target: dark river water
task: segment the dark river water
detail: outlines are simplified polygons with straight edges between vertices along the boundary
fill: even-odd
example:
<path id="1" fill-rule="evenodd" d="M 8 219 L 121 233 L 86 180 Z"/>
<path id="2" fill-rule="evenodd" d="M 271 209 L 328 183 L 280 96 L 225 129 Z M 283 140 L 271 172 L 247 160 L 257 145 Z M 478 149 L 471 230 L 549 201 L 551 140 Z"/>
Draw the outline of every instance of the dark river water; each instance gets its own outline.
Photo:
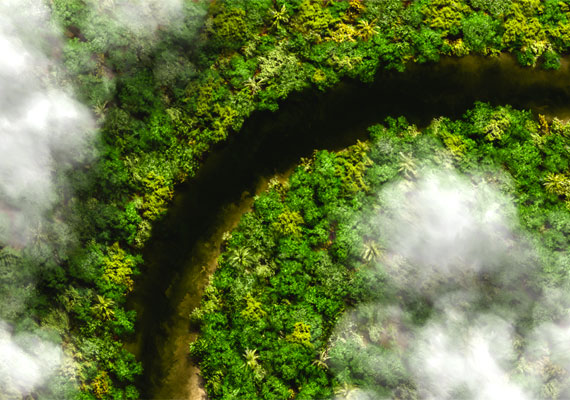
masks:
<path id="1" fill-rule="evenodd" d="M 281 104 L 277 112 L 256 112 L 247 121 L 240 132 L 210 154 L 197 176 L 178 188 L 174 201 L 167 215 L 153 227 L 153 235 L 144 252 L 145 265 L 127 305 L 138 312 L 137 335 L 127 346 L 143 364 L 144 374 L 139 383 L 144 399 L 201 399 L 196 369 L 187 355 L 188 344 L 197 334 L 190 325 L 188 315 L 199 303 L 203 288 L 215 266 L 223 233 L 232 229 L 242 214 L 250 208 L 255 194 L 264 188 L 268 178 L 277 174 L 283 179 L 301 157 L 310 156 L 315 149 L 338 150 L 367 137 L 366 128 L 391 116 L 403 116 L 420 127 L 425 126 L 434 118 L 440 116 L 459 117 L 477 101 L 485 101 L 497 105 L 505 104 L 562 119 L 570 119 L 570 67 L 566 59 L 559 71 L 543 71 L 519 67 L 511 57 L 506 56 L 490 59 L 469 56 L 461 59 L 446 58 L 436 65 L 410 65 L 406 72 L 382 71 L 372 85 L 346 80 L 328 92 L 309 91 L 293 94 Z"/>

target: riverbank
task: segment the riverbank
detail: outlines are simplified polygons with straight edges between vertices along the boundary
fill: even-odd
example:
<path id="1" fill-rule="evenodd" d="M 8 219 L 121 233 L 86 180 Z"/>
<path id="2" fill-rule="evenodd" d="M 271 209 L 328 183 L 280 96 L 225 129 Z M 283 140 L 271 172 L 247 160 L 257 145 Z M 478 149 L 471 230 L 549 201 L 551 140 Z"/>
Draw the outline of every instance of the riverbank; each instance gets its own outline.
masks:
<path id="1" fill-rule="evenodd" d="M 276 174 L 283 176 L 303 157 L 311 154 L 314 149 L 340 149 L 367 137 L 365 127 L 381 121 L 387 116 L 405 115 L 410 121 L 422 127 L 438 116 L 458 117 L 476 101 L 487 101 L 496 104 L 509 103 L 516 107 L 563 119 L 570 118 L 570 75 L 569 64 L 566 59 L 559 71 L 545 71 L 520 68 L 511 56 L 503 56 L 492 59 L 478 57 L 446 58 L 436 65 L 410 65 L 406 72 L 382 71 L 374 83 L 368 84 L 346 80 L 327 93 L 315 91 L 293 94 L 275 113 L 259 112 L 252 115 L 240 132 L 211 154 L 195 179 L 180 187 L 167 216 L 153 228 L 153 237 L 144 252 L 145 269 L 128 304 L 139 315 L 136 330 L 138 337 L 126 346 L 143 362 L 145 371 L 140 383 L 144 398 L 198 399 L 202 394 L 196 369 L 187 357 L 187 344 L 196 337 L 189 324 L 188 313 L 199 304 L 202 291 L 216 265 L 224 232 L 231 230 L 251 205 L 253 196 L 265 187 L 267 178 Z"/>

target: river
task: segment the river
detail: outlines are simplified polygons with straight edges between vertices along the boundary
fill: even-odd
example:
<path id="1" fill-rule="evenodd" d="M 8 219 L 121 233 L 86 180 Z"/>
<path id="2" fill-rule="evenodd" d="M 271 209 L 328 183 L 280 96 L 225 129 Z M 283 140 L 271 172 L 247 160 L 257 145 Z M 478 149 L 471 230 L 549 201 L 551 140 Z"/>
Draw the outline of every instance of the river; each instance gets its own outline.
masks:
<path id="1" fill-rule="evenodd" d="M 128 307 L 137 311 L 136 336 L 125 346 L 143 363 L 144 374 L 138 383 L 144 399 L 203 399 L 205 395 L 201 389 L 197 369 L 187 355 L 188 344 L 198 334 L 190 325 L 188 315 L 199 303 L 203 289 L 215 267 L 220 251 L 223 233 L 235 227 L 242 214 L 250 209 L 255 194 L 263 191 L 272 175 L 284 180 L 300 158 L 310 156 L 315 149 L 337 150 L 367 138 L 366 127 L 392 116 L 403 115 L 420 127 L 426 126 L 434 117 L 443 116 L 458 118 L 477 101 L 487 101 L 495 105 L 505 104 L 562 119 L 570 119 L 570 62 L 565 58 L 559 71 L 543 71 L 519 67 L 512 57 L 504 55 L 496 58 L 468 57 L 442 59 L 438 64 L 410 65 L 405 72 L 381 71 L 374 83 L 367 84 L 347 79 L 325 93 L 313 90 L 293 94 L 280 104 L 278 112 L 255 112 L 246 122 L 241 131 L 212 151 L 195 178 L 177 188 L 176 195 L 167 215 L 153 227 L 153 236 L 145 248 L 143 273 L 137 280 L 134 292 L 128 300 Z"/>

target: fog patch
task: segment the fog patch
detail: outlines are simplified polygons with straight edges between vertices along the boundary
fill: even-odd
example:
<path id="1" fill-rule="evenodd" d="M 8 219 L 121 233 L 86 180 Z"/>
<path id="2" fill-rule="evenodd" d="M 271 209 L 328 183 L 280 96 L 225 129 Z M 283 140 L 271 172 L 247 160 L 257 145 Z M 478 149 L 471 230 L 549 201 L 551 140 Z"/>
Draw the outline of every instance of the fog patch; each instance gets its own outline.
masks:
<path id="1" fill-rule="evenodd" d="M 40 386 L 48 379 L 59 366 L 62 360 L 62 352 L 58 346 L 35 335 L 28 333 L 13 335 L 9 325 L 0 320 L 0 387 L 2 391 L 0 397 L 5 398 L 18 398 L 22 395 L 27 395 Z"/>
<path id="2" fill-rule="evenodd" d="M 45 214 L 58 200 L 53 176 L 74 162 L 81 160 L 92 138 L 95 126 L 90 112 L 63 88 L 56 85 L 51 75 L 60 67 L 43 52 L 40 45 L 57 41 L 56 30 L 50 25 L 48 10 L 39 2 L 18 2 L 10 1 L 0 5 L 0 50 L 4 56 L 0 60 L 0 176 L 0 242 L 20 246 L 28 242 L 32 229 L 42 223 Z"/>
<path id="3" fill-rule="evenodd" d="M 513 235 L 510 228 L 513 223 L 511 217 L 516 213 L 511 201 L 483 180 L 470 181 L 453 172 L 433 170 L 424 172 L 418 182 L 403 181 L 390 185 L 379 194 L 380 212 L 377 222 L 379 232 L 383 232 L 382 237 L 388 254 L 398 259 L 403 257 L 406 262 L 414 265 L 414 284 L 418 285 L 436 273 L 440 276 L 451 277 L 465 271 L 475 273 L 496 266 L 496 258 L 513 244 Z M 392 268 L 398 267 L 389 262 Z"/>
<path id="4" fill-rule="evenodd" d="M 207 10 L 205 1 L 163 0 L 111 0 L 107 1 L 89 0 L 87 3 L 88 17 L 83 23 L 84 33 L 89 40 L 103 52 L 113 44 L 101 34 L 96 31 L 102 26 L 114 32 L 121 32 L 128 41 L 128 47 L 138 47 L 142 53 L 149 53 L 160 40 L 159 32 L 172 32 L 178 38 L 189 40 L 195 39 L 199 29 L 203 23 Z"/>
<path id="5" fill-rule="evenodd" d="M 183 11 L 183 0 L 117 0 L 112 2 L 107 2 L 107 6 L 98 2 L 97 9 L 105 8 L 113 13 L 118 23 L 123 25 L 137 36 L 142 36 L 152 34 L 159 29 L 166 27 L 171 24 L 179 23 L 184 16 Z"/>
<path id="6" fill-rule="evenodd" d="M 61 32 L 50 20 L 50 11 L 45 2 L 28 0 L 8 0 L 0 2 L 0 130 L 0 292 L 2 299 L 0 314 L 0 398 L 10 399 L 36 395 L 36 391 L 47 385 L 62 363 L 62 351 L 60 345 L 44 338 L 45 332 L 31 319 L 26 319 L 28 301 L 35 296 L 36 275 L 42 266 L 43 270 L 58 261 L 49 245 L 55 242 L 61 247 L 72 238 L 71 231 L 57 210 L 68 187 L 65 178 L 66 171 L 92 159 L 96 128 L 91 112 L 73 97 L 70 88 L 58 82 L 62 68 L 56 55 L 63 45 Z M 16 333 L 10 324 L 21 327 Z"/>
<path id="7" fill-rule="evenodd" d="M 510 366 L 516 357 L 513 347 L 513 330 L 510 323 L 492 314 L 473 315 L 470 319 L 468 314 L 448 308 L 440 321 L 431 321 L 419 332 L 409 363 L 413 375 L 421 398 L 428 399 L 475 399 L 479 400 L 528 399 L 522 388 L 510 380 L 508 372 L 503 366 Z"/>
<path id="8" fill-rule="evenodd" d="M 520 228 L 514 200 L 506 195 L 512 188 L 509 178 L 499 172 L 495 175 L 473 173 L 463 177 L 454 171 L 432 168 L 385 186 L 378 194 L 376 218 L 370 222 L 375 236 L 366 240 L 375 242 L 382 254 L 365 267 L 385 278 L 385 286 L 374 289 L 393 293 L 380 303 L 370 302 L 362 304 L 344 314 L 330 340 L 328 365 L 340 383 L 365 393 L 375 393 L 371 398 L 464 399 L 514 399 L 557 398 L 568 394 L 565 378 L 570 370 L 569 344 L 570 323 L 552 323 L 553 315 L 561 321 L 569 321 L 567 303 L 556 289 L 537 290 L 536 278 L 541 268 L 538 244 Z M 371 298 L 379 298 L 372 291 Z"/>

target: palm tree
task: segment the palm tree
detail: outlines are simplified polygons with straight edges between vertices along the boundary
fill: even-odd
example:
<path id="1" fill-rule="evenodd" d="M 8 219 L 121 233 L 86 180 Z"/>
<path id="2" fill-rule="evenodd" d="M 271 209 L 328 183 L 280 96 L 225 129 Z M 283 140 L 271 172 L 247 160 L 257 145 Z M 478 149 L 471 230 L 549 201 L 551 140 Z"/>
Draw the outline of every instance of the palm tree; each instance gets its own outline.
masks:
<path id="1" fill-rule="evenodd" d="M 108 101 L 104 101 L 106 102 L 99 102 L 93 106 L 93 110 L 97 116 L 98 118 L 102 118 L 104 115 L 106 107 L 107 107 Z"/>
<path id="2" fill-rule="evenodd" d="M 381 250 L 380 250 L 375 242 L 371 240 L 363 244 L 364 248 L 361 254 L 362 259 L 367 263 L 376 260 L 381 254 Z"/>
<path id="3" fill-rule="evenodd" d="M 115 304 L 113 300 L 105 298 L 97 294 L 96 296 L 97 303 L 93 306 L 93 310 L 103 319 L 106 320 L 110 319 L 114 316 L 114 312 L 112 308 Z"/>
<path id="4" fill-rule="evenodd" d="M 239 247 L 231 250 L 228 255 L 228 262 L 234 267 L 242 269 L 246 269 L 254 265 L 257 261 L 255 256 L 249 248 L 245 247 Z"/>
<path id="5" fill-rule="evenodd" d="M 403 172 L 404 176 L 408 179 L 414 178 L 417 174 L 417 167 L 415 162 L 411 153 L 406 154 L 399 152 L 401 159 L 399 167 L 399 172 Z"/>
<path id="6" fill-rule="evenodd" d="M 353 385 L 346 382 L 343 382 L 342 386 L 338 386 L 334 391 L 335 395 L 336 395 L 343 399 L 349 399 L 358 391 L 357 387 Z"/>
<path id="7" fill-rule="evenodd" d="M 289 17 L 287 13 L 287 9 L 285 5 L 283 5 L 281 9 L 279 11 L 273 10 L 272 9 L 271 13 L 273 20 L 271 27 L 275 27 L 278 28 L 281 26 L 281 23 L 285 23 L 289 21 Z"/>
<path id="8" fill-rule="evenodd" d="M 326 361 L 330 358 L 328 355 L 328 349 L 325 349 L 320 353 L 318 358 L 311 363 L 319 368 L 328 369 L 328 364 L 327 366 Z"/>
<path id="9" fill-rule="evenodd" d="M 360 20 L 358 24 L 359 30 L 359 35 L 364 41 L 368 40 L 378 33 L 376 26 L 365 20 Z"/>
<path id="10" fill-rule="evenodd" d="M 264 78 L 258 80 L 254 77 L 249 77 L 245 84 L 245 85 L 250 89 L 252 94 L 256 94 L 258 92 L 262 89 L 262 85 L 265 80 Z"/>
<path id="11" fill-rule="evenodd" d="M 550 193 L 554 193 L 560 195 L 564 195 L 569 194 L 570 190 L 570 179 L 563 174 L 548 173 L 545 179 L 544 186 L 545 184 L 546 190 Z"/>
<path id="12" fill-rule="evenodd" d="M 259 357 L 256 352 L 256 349 L 250 350 L 251 349 L 246 349 L 244 353 L 244 356 L 246 360 L 246 365 L 250 368 L 255 371 L 259 368 L 259 364 L 258 361 Z"/>

